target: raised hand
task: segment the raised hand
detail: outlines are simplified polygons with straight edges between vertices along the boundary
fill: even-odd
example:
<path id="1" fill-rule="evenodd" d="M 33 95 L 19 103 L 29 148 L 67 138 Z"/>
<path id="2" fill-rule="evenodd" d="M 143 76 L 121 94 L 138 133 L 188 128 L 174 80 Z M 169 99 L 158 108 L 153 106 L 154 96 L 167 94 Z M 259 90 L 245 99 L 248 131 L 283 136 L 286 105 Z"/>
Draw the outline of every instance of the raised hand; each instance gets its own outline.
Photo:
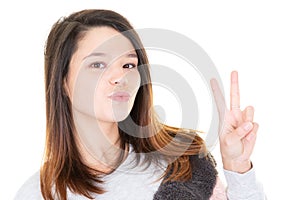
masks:
<path id="1" fill-rule="evenodd" d="M 219 114 L 219 133 L 220 147 L 222 158 L 223 165 L 224 169 L 241 173 L 247 172 L 251 168 L 251 164 L 250 157 L 252 153 L 255 144 L 258 127 L 257 123 L 253 122 L 254 112 L 254 108 L 251 106 L 246 107 L 242 112 L 240 106 L 240 96 L 238 78 L 238 74 L 235 70 L 231 74 L 230 106 L 230 109 L 227 108 L 224 97 L 216 80 L 214 79 L 211 80 L 211 85 L 218 110 Z"/>

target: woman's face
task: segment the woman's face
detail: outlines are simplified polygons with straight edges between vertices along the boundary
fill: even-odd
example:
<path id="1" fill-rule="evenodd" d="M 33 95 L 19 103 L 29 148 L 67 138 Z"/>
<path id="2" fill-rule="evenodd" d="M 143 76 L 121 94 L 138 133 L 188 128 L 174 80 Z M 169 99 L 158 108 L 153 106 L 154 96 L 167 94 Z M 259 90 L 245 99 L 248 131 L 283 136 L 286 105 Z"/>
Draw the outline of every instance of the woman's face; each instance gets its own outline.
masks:
<path id="1" fill-rule="evenodd" d="M 140 85 L 140 75 L 137 68 L 138 60 L 136 52 L 133 46 L 129 40 L 117 31 L 109 27 L 96 27 L 88 30 L 83 38 L 79 41 L 77 50 L 73 55 L 70 62 L 69 71 L 66 82 L 67 90 L 73 106 L 73 110 L 94 118 L 99 121 L 110 122 L 116 122 L 124 120 L 129 114 L 132 108 L 138 90 Z"/>

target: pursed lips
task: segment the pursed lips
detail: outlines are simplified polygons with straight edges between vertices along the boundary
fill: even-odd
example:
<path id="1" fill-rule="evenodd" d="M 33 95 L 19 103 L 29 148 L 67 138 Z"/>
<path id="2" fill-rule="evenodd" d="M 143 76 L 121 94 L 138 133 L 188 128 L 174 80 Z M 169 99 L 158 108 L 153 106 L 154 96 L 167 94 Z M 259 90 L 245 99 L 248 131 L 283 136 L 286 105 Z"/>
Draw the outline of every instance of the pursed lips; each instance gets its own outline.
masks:
<path id="1" fill-rule="evenodd" d="M 109 98 L 114 101 L 125 102 L 129 100 L 130 98 L 130 96 L 129 92 L 123 91 L 117 91 L 119 92 L 114 92 L 109 95 L 108 98 Z"/>

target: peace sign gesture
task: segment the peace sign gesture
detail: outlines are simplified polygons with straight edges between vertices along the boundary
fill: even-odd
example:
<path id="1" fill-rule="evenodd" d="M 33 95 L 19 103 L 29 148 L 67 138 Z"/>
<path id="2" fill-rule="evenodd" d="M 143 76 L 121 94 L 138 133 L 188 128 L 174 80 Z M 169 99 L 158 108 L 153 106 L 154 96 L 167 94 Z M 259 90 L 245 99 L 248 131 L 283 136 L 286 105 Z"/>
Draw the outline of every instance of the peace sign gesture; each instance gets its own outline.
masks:
<path id="1" fill-rule="evenodd" d="M 238 78 L 238 74 L 235 70 L 231 74 L 230 106 L 230 109 L 227 108 L 224 97 L 222 93 L 216 80 L 214 79 L 211 80 L 211 85 L 218 110 L 219 114 L 219 133 L 220 147 L 222 158 L 223 165 L 224 169 L 241 173 L 247 172 L 251 168 L 251 164 L 250 157 L 252 153 L 255 143 L 256 139 L 256 135 L 258 128 L 258 123 L 253 122 L 254 112 L 254 108 L 251 106 L 246 107 L 242 112 L 240 106 L 240 98 Z"/>

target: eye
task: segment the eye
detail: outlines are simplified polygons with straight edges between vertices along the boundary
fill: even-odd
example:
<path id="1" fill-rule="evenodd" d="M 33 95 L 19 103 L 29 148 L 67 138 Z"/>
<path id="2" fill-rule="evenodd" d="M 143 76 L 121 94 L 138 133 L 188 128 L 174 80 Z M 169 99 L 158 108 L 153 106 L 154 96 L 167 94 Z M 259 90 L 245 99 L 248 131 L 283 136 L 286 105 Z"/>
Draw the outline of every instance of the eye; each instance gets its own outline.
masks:
<path id="1" fill-rule="evenodd" d="M 126 63 L 128 64 L 123 65 L 123 68 L 129 68 L 129 69 L 137 67 L 135 66 L 137 65 L 130 63 Z"/>
<path id="2" fill-rule="evenodd" d="M 106 67 L 106 64 L 103 62 L 95 62 L 91 64 L 90 67 L 92 68 L 101 69 Z"/>

